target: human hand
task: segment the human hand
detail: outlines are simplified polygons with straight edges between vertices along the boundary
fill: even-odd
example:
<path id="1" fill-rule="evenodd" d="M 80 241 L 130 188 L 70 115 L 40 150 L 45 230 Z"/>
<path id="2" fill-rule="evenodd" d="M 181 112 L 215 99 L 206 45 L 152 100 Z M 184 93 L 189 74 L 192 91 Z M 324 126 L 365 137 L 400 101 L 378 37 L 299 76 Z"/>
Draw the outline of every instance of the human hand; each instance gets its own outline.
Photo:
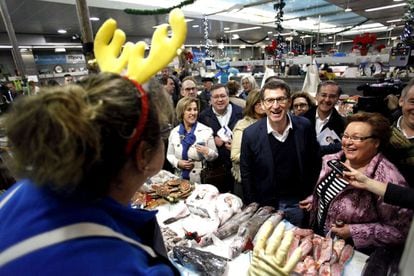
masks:
<path id="1" fill-rule="evenodd" d="M 224 143 L 224 142 L 219 136 L 215 136 L 214 139 L 215 143 L 217 147 L 221 147 Z"/>
<path id="2" fill-rule="evenodd" d="M 180 160 L 178 163 L 178 167 L 185 170 L 189 170 L 193 169 L 194 165 L 194 162 L 190 160 Z"/>
<path id="3" fill-rule="evenodd" d="M 231 151 L 231 147 L 232 145 L 231 141 L 229 142 L 224 143 L 224 145 L 227 150 Z"/>
<path id="4" fill-rule="evenodd" d="M 398 108 L 399 104 L 399 100 L 398 97 L 392 94 L 390 94 L 385 97 L 385 99 L 387 104 L 387 108 L 391 111 L 392 111 Z"/>
<path id="5" fill-rule="evenodd" d="M 197 152 L 203 154 L 205 156 L 207 156 L 209 152 L 209 148 L 207 146 L 196 144 L 195 147 Z"/>
<path id="6" fill-rule="evenodd" d="M 310 211 L 312 208 L 313 199 L 313 195 L 308 196 L 306 199 L 305 199 L 299 202 L 299 206 L 301 209 L 305 209 L 306 211 Z"/>
<path id="7" fill-rule="evenodd" d="M 337 236 L 345 240 L 351 237 L 351 234 L 350 229 L 348 224 L 344 224 L 344 225 L 339 227 L 334 224 L 333 223 L 330 231 L 336 235 Z"/>
<path id="8" fill-rule="evenodd" d="M 264 275 L 283 276 L 287 276 L 294 268 L 300 259 L 302 251 L 300 247 L 296 248 L 290 257 L 287 260 L 287 255 L 294 236 L 293 231 L 285 231 L 285 224 L 281 221 L 275 229 L 274 226 L 271 222 L 266 221 L 261 228 L 259 232 L 260 237 L 257 237 L 257 241 L 253 251 L 253 257 L 248 272 L 248 276 L 260 276 Z"/>
<path id="9" fill-rule="evenodd" d="M 365 175 L 359 171 L 354 169 L 346 164 L 342 162 L 341 162 L 349 171 L 344 170 L 343 173 L 343 178 L 348 181 L 349 184 L 357 188 L 363 189 L 367 189 L 368 187 L 369 178 Z"/>

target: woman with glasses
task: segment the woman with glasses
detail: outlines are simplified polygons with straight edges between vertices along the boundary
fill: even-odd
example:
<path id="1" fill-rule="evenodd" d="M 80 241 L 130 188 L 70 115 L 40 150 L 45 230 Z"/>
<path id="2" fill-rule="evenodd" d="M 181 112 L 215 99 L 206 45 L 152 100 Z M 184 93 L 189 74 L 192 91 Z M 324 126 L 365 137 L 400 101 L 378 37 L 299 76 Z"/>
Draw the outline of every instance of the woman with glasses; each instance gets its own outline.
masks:
<path id="1" fill-rule="evenodd" d="M 374 247 L 402 245 L 405 241 L 412 215 L 411 211 L 384 203 L 383 198 L 364 190 L 354 188 L 342 177 L 327 164 L 331 160 L 340 160 L 348 166 L 363 173 L 367 176 L 381 182 L 390 182 L 402 186 L 407 186 L 406 181 L 396 168 L 381 152 L 388 142 L 390 135 L 390 126 L 388 120 L 378 113 L 368 113 L 360 112 L 349 117 L 342 139 L 342 151 L 331 155 L 323 156 L 323 166 L 313 194 L 313 199 L 309 198 L 301 202 L 302 207 L 311 209 L 311 223 L 319 234 L 325 235 L 329 232 L 354 244 L 357 249 L 369 253 Z"/>
<path id="2" fill-rule="evenodd" d="M 202 160 L 212 161 L 218 157 L 218 152 L 214 141 L 213 130 L 209 127 L 197 121 L 199 112 L 197 98 L 187 96 L 179 100 L 177 104 L 176 111 L 177 118 L 180 124 L 173 129 L 170 134 L 167 155 L 168 160 L 176 170 L 176 171 L 183 179 L 187 179 L 193 182 L 200 183 L 200 174 L 203 167 Z"/>
<path id="3" fill-rule="evenodd" d="M 235 179 L 236 185 L 234 188 L 234 193 L 240 197 L 242 197 L 241 179 L 240 170 L 240 154 L 242 138 L 243 131 L 258 120 L 266 116 L 266 114 L 262 106 L 260 96 L 260 91 L 256 90 L 250 92 L 247 98 L 246 105 L 243 111 L 244 119 L 239 120 L 236 124 L 233 130 L 233 137 L 231 150 L 232 170 L 233 175 Z"/>
<path id="4" fill-rule="evenodd" d="M 292 113 L 297 116 L 300 116 L 307 112 L 309 109 L 315 106 L 315 103 L 310 94 L 306 92 L 297 92 L 292 95 Z"/>

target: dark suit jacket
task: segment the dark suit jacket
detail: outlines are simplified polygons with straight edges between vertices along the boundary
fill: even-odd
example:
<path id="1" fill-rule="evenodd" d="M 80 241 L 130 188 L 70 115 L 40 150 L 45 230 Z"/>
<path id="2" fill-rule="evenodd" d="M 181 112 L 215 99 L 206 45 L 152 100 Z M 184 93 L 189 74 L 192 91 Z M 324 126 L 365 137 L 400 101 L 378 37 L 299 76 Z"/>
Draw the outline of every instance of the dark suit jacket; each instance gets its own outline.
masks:
<path id="1" fill-rule="evenodd" d="M 322 130 L 328 128 L 336 132 L 336 134 L 340 137 L 341 137 L 344 131 L 345 127 L 345 119 L 339 114 L 335 108 L 334 108 L 332 112 L 331 116 L 327 124 L 323 126 Z M 341 143 L 340 141 L 333 144 L 324 146 L 321 146 L 321 155 L 323 155 L 335 153 L 341 150 Z M 317 107 L 312 107 L 311 109 L 306 112 L 303 116 L 309 119 L 315 129 L 316 119 L 316 113 Z"/>
<path id="2" fill-rule="evenodd" d="M 212 105 L 211 107 L 205 109 L 199 116 L 198 121 L 212 128 L 213 130 L 213 135 L 216 136 L 219 129 L 221 129 L 221 126 L 217 118 L 212 109 Z M 220 146 L 222 147 L 217 147 L 218 151 L 218 158 L 213 162 L 218 165 L 219 164 L 224 164 L 228 168 L 232 168 L 232 163 L 230 157 L 230 151 L 226 149 L 224 145 Z M 240 120 L 242 117 L 242 108 L 231 103 L 232 107 L 232 114 L 228 124 L 228 127 L 232 130 L 239 119 Z"/>
<path id="3" fill-rule="evenodd" d="M 275 166 L 269 140 L 267 130 L 267 118 L 263 118 L 254 124 L 244 130 L 242 140 L 240 162 L 244 199 L 246 204 L 252 202 L 257 202 L 263 205 L 269 205 L 274 206 L 278 200 L 277 189 L 277 185 L 273 171 Z M 300 186 L 304 188 L 297 193 L 297 198 L 304 198 L 312 193 L 321 169 L 321 159 L 319 151 L 319 145 L 316 139 L 315 129 L 306 118 L 291 115 L 293 129 L 289 135 L 293 134 L 294 138 L 298 161 L 298 167 L 293 169 L 297 171 L 300 179 Z"/>

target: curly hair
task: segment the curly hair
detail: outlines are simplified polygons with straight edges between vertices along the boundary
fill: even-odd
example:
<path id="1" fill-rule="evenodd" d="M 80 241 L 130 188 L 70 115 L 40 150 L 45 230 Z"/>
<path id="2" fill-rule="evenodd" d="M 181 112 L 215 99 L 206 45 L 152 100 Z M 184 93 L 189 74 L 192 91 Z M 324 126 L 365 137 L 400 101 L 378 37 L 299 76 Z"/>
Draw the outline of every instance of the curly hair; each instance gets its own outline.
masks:
<path id="1" fill-rule="evenodd" d="M 5 122 L 6 133 L 10 141 L 14 158 L 16 174 L 21 177 L 27 177 L 33 180 L 38 186 L 47 186 L 56 193 L 65 196 L 76 196 L 88 198 L 98 198 L 103 196 L 108 192 L 110 184 L 117 176 L 127 161 L 134 155 L 138 142 L 134 146 L 132 153 L 128 156 L 124 151 L 128 140 L 132 135 L 141 112 L 141 98 L 133 83 L 116 74 L 104 73 L 90 76 L 75 84 L 59 87 L 44 87 L 42 93 L 17 101 L 11 113 L 7 115 Z M 160 130 L 157 112 L 149 96 L 149 115 L 143 133 L 138 141 L 146 141 L 150 150 L 156 150 L 160 145 Z"/>
<path id="2" fill-rule="evenodd" d="M 353 122 L 362 122 L 366 123 L 370 125 L 372 129 L 372 136 L 380 141 L 379 152 L 386 148 L 389 142 L 391 135 L 391 126 L 389 120 L 380 113 L 359 112 L 347 117 L 347 121 L 346 126 Z"/>

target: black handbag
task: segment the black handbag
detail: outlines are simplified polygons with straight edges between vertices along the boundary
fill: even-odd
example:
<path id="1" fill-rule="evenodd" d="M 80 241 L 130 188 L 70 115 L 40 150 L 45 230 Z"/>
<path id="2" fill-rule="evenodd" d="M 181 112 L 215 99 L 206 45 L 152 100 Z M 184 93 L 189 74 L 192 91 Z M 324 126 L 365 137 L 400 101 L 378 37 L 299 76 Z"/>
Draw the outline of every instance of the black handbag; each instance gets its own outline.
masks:
<path id="1" fill-rule="evenodd" d="M 201 170 L 200 175 L 201 183 L 204 184 L 211 184 L 217 187 L 223 186 L 226 185 L 227 177 L 226 177 L 228 174 L 224 165 L 222 165 L 212 166 L 209 162 L 205 162 L 203 165 L 203 169 Z"/>

